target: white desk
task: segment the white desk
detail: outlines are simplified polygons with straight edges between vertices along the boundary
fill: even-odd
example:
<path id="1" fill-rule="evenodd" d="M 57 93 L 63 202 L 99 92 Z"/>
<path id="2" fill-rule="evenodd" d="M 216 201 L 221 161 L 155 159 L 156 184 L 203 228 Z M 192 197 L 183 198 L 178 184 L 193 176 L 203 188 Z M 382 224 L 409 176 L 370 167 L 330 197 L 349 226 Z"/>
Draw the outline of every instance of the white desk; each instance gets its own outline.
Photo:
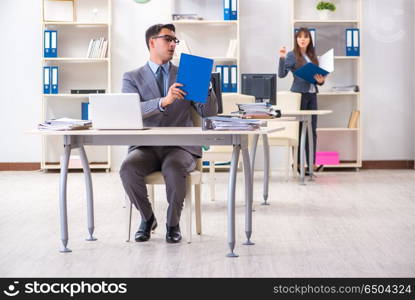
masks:
<path id="1" fill-rule="evenodd" d="M 281 111 L 281 118 L 271 119 L 265 120 L 268 122 L 293 121 L 298 121 L 302 122 L 302 128 L 300 140 L 300 181 L 302 185 L 305 185 L 305 158 L 306 136 L 306 132 L 308 132 L 309 140 L 309 165 L 310 181 L 314 180 L 313 179 L 314 151 L 313 145 L 311 120 L 313 115 L 326 115 L 333 112 L 330 110 L 300 110 L 296 111 Z M 270 158 L 268 138 L 267 133 L 262 135 L 263 140 L 264 160 L 264 184 L 263 193 L 264 201 L 261 205 L 270 205 L 267 201 L 269 188 L 269 174 Z M 257 145 L 260 134 L 254 136 L 251 148 L 251 167 L 253 173 L 254 171 L 255 158 Z"/>
<path id="2" fill-rule="evenodd" d="M 28 132 L 45 136 L 62 136 L 64 153 L 61 163 L 59 203 L 60 207 L 60 220 L 62 248 L 60 252 L 72 252 L 67 246 L 69 238 L 68 233 L 67 204 L 67 185 L 68 167 L 71 150 L 78 147 L 85 177 L 87 200 L 88 241 L 94 241 L 94 214 L 92 180 L 88 160 L 84 149 L 84 145 L 137 145 L 148 146 L 201 145 L 233 145 L 233 150 L 229 177 L 228 196 L 228 243 L 230 250 L 227 257 L 238 257 L 234 252 L 235 244 L 235 195 L 237 168 L 240 151 L 243 159 L 245 182 L 245 231 L 247 240 L 243 245 L 253 245 L 250 239 L 252 234 L 252 202 L 253 198 L 252 179 L 248 147 L 248 135 L 266 135 L 284 128 L 263 129 L 255 131 L 205 131 L 197 127 L 156 127 L 146 130 L 89 130 L 67 131 L 43 131 L 39 130 Z"/>

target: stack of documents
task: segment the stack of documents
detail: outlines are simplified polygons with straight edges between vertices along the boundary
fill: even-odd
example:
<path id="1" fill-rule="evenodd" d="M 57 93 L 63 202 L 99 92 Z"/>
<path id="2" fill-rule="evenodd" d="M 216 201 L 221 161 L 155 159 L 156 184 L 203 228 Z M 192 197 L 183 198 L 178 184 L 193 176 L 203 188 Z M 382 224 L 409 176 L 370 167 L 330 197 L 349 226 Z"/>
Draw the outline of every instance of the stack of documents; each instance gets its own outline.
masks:
<path id="1" fill-rule="evenodd" d="M 66 118 L 60 118 L 58 119 L 54 119 L 48 120 L 38 125 L 38 129 L 43 130 L 78 130 L 89 129 L 92 125 L 92 121 L 86 120 L 82 120 Z"/>
<path id="2" fill-rule="evenodd" d="M 208 117 L 203 119 L 203 123 L 202 130 L 230 130 L 243 131 L 256 130 L 261 128 L 259 127 L 267 127 L 267 121 L 257 120 L 247 120 L 236 117 L 219 117 Z"/>
<path id="3" fill-rule="evenodd" d="M 266 119 L 277 118 L 281 116 L 281 114 L 279 110 L 274 110 L 270 103 L 261 102 L 259 103 L 253 103 L 237 104 L 240 116 L 245 119 Z"/>
<path id="4" fill-rule="evenodd" d="M 347 86 L 333 86 L 332 89 L 333 92 L 359 92 L 359 87 L 356 85 L 349 85 Z"/>

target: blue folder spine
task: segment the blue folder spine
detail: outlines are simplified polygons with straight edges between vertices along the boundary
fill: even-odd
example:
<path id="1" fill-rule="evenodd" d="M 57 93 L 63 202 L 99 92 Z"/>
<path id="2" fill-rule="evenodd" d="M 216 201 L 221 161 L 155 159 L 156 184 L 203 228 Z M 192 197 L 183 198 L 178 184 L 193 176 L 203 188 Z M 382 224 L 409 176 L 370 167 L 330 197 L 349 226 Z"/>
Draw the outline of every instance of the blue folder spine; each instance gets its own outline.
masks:
<path id="1" fill-rule="evenodd" d="M 82 102 L 81 105 L 81 114 L 82 120 L 89 120 L 88 117 L 88 113 L 89 103 L 87 102 Z"/>
<path id="2" fill-rule="evenodd" d="M 230 0 L 231 2 L 231 20 L 237 20 L 238 18 L 238 0 Z"/>
<path id="3" fill-rule="evenodd" d="M 231 0 L 223 0 L 224 14 L 224 20 L 231 20 L 231 16 L 230 5 Z"/>
<path id="4" fill-rule="evenodd" d="M 51 39 L 50 38 L 51 32 L 49 30 L 45 30 L 44 33 L 44 56 L 45 58 L 50 57 L 51 53 L 50 43 Z"/>
<path id="5" fill-rule="evenodd" d="M 310 33 L 312 38 L 314 48 L 315 46 L 316 48 L 316 29 L 314 28 L 309 28 Z"/>
<path id="6" fill-rule="evenodd" d="M 58 41 L 57 32 L 56 30 L 51 30 L 50 33 L 50 57 L 57 57 L 57 45 Z"/>
<path id="7" fill-rule="evenodd" d="M 230 66 L 228 65 L 224 65 L 222 66 L 223 70 L 223 74 L 222 79 L 223 77 L 223 87 L 222 92 L 228 93 L 231 92 L 230 79 Z"/>
<path id="8" fill-rule="evenodd" d="M 353 31 L 353 55 L 356 56 L 360 56 L 360 30 L 356 28 L 354 28 Z"/>
<path id="9" fill-rule="evenodd" d="M 236 93 L 237 91 L 237 84 L 238 86 L 237 79 L 238 79 L 237 72 L 237 65 L 231 65 L 230 68 L 231 70 L 230 75 L 231 79 L 230 77 L 231 88 L 231 92 Z"/>
<path id="10" fill-rule="evenodd" d="M 51 69 L 51 93 L 54 94 L 58 94 L 59 89 L 58 88 L 58 67 L 56 66 L 52 66 Z"/>
<path id="11" fill-rule="evenodd" d="M 43 93 L 46 94 L 50 94 L 51 90 L 51 80 L 50 82 L 51 76 L 50 68 L 49 66 L 45 66 L 44 68 L 43 66 Z"/>
<path id="12" fill-rule="evenodd" d="M 345 39 L 346 43 L 346 56 L 353 56 L 353 29 L 349 29 L 351 28 L 347 29 L 346 30 L 346 35 Z"/>

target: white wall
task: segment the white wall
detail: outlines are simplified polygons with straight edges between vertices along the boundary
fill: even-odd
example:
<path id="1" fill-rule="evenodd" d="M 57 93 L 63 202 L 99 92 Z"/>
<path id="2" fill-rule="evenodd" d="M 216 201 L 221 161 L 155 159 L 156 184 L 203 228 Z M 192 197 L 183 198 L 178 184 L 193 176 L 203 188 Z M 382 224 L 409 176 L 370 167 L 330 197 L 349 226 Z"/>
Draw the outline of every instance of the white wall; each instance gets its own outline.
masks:
<path id="1" fill-rule="evenodd" d="M 392 1 L 386 0 L 365 0 L 363 8 L 365 12 L 363 26 L 364 44 L 363 49 L 363 66 L 364 72 L 363 77 L 365 90 L 362 110 L 363 118 L 363 160 L 383 160 L 414 159 L 414 87 L 413 82 L 414 74 L 413 70 L 414 62 L 414 33 L 413 29 L 414 9 L 412 0 L 395 0 L 391 8 Z"/>
<path id="2" fill-rule="evenodd" d="M 1 43 L 0 50 L 0 102 L 2 106 L 0 110 L 1 145 L 0 156 L 0 162 L 40 162 L 41 148 L 40 138 L 24 134 L 24 131 L 35 127 L 41 116 L 41 88 L 42 80 L 41 49 L 40 1 L 21 0 L 17 1 L 3 0 L 0 4 L 0 39 Z"/>
<path id="3" fill-rule="evenodd" d="M 394 0 L 392 9 L 390 0 L 364 0 L 363 28 L 362 35 L 364 39 L 363 55 L 363 66 L 364 94 L 362 111 L 363 133 L 363 160 L 376 160 L 414 159 L 415 136 L 414 132 L 414 57 L 414 5 L 412 0 Z M 40 1 L 26 0 L 1 0 L 0 5 L 0 37 L 2 41 L 10 41 L 6 46 L 0 47 L 0 87 L 2 92 L 1 101 L 5 108 L 0 111 L 0 126 L 8 129 L 7 133 L 2 133 L 2 143 L 6 145 L 0 148 L 0 162 L 34 162 L 40 160 L 40 138 L 23 134 L 26 129 L 33 128 L 39 120 L 41 111 L 41 50 Z M 254 1 L 240 0 L 241 12 L 241 46 L 242 72 L 276 72 L 278 50 L 281 45 L 289 45 L 291 41 L 290 9 L 288 0 L 260 0 Z M 144 5 L 135 4 L 132 0 L 113 1 L 113 68 L 112 79 L 114 92 L 120 91 L 122 73 L 144 64 L 148 57 L 144 39 L 145 28 L 155 23 L 167 21 L 170 16 L 169 0 L 154 0 Z M 113 168 L 117 168 L 126 151 L 124 147 L 116 147 L 113 152 Z M 278 89 L 289 89 L 290 79 L 278 81 Z"/>

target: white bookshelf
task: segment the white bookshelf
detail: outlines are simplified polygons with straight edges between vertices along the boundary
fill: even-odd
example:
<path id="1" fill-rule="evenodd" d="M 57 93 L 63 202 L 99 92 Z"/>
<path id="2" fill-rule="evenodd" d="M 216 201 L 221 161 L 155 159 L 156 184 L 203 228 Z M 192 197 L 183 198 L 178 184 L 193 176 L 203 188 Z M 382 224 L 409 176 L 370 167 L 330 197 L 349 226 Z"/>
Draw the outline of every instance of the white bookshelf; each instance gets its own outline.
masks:
<path id="1" fill-rule="evenodd" d="M 349 19 L 348 21 L 347 19 L 341 20 L 322 20 L 314 19 L 316 20 L 302 19 L 294 19 L 293 22 L 296 23 L 300 23 L 321 24 L 338 24 L 349 23 L 360 24 L 360 20 Z M 312 4 L 315 6 L 314 3 L 312 3 L 310 0 L 310 4 Z M 295 1 L 297 0 L 293 0 Z"/>
<path id="2" fill-rule="evenodd" d="M 360 28 L 360 51 L 362 56 L 363 41 L 361 28 L 362 20 L 362 0 L 351 0 L 345 1 L 333 0 L 337 8 L 335 12 L 330 14 L 328 20 L 320 20 L 316 7 L 317 1 L 301 0 L 292 0 L 292 35 L 294 39 L 294 28 L 305 27 L 316 29 L 316 49 L 317 55 L 321 55 L 331 48 L 335 50 L 335 71 L 327 79 L 325 85 L 321 87 L 318 96 L 318 109 L 328 109 L 333 111 L 332 115 L 323 116 L 318 119 L 317 138 L 317 151 L 339 151 L 340 164 L 327 166 L 324 168 L 358 168 L 362 166 L 361 142 L 362 132 L 360 119 L 362 115 L 361 107 L 362 93 L 361 57 L 351 56 L 346 56 L 345 49 L 345 28 Z M 346 86 L 349 85 L 359 85 L 359 92 L 338 92 L 330 90 L 334 86 Z M 360 110 L 360 115 L 356 128 L 348 128 L 348 123 L 352 110 Z"/>
<path id="3" fill-rule="evenodd" d="M 98 27 L 106 27 L 108 26 L 108 22 L 56 22 L 46 21 L 42 23 L 45 25 L 56 25 L 75 26 L 81 26 Z M 79 0 L 81 1 L 83 0 Z"/>
<path id="4" fill-rule="evenodd" d="M 58 66 L 59 70 L 58 80 L 59 94 L 43 94 L 43 86 L 41 97 L 41 122 L 47 119 L 65 117 L 81 119 L 81 103 L 88 102 L 88 94 L 71 94 L 71 89 L 105 89 L 106 93 L 111 93 L 111 54 L 112 0 L 74 0 L 74 19 L 70 21 L 45 21 L 45 2 L 51 0 L 41 0 L 41 41 L 42 57 L 41 62 L 43 71 L 43 66 Z M 46 170 L 60 169 L 60 157 L 63 152 L 62 141 L 54 137 L 43 137 L 42 146 L 41 169 Z M 109 171 L 111 164 L 111 148 L 107 147 L 87 146 L 86 150 L 91 169 L 101 169 Z M 52 58 L 43 57 L 44 30 L 58 30 L 58 57 Z M 107 54 L 105 58 L 86 58 L 90 39 L 104 36 L 108 43 Z M 70 169 L 76 169 L 80 168 L 77 162 L 78 151 L 74 149 L 70 161 Z"/>
<path id="5" fill-rule="evenodd" d="M 235 26 L 235 25 L 238 26 L 239 24 L 239 20 L 177 20 L 172 20 L 172 23 L 175 25 L 221 25 L 230 26 L 228 25 Z"/>
<path id="6" fill-rule="evenodd" d="M 172 0 L 171 10 L 171 14 L 180 13 L 195 13 L 204 19 L 200 20 L 170 20 L 176 27 L 176 35 L 179 40 L 184 40 L 190 50 L 191 54 L 210 58 L 214 60 L 213 72 L 215 69 L 216 65 L 228 64 L 238 66 L 237 78 L 238 84 L 238 92 L 240 89 L 240 40 L 240 5 L 238 2 L 238 20 L 223 20 L 223 0 L 202 0 L 198 1 L 186 0 Z M 237 44 L 236 48 L 236 56 L 230 57 L 226 56 L 229 44 L 231 39 L 235 39 Z M 179 65 L 179 58 L 175 57 L 172 62 Z"/>
<path id="7" fill-rule="evenodd" d="M 80 58 L 82 57 L 77 58 L 73 57 L 75 58 L 61 57 L 63 58 L 44 58 L 43 61 L 46 62 L 65 62 L 84 63 L 92 63 L 105 62 L 109 62 L 109 59 L 107 58 Z"/>

